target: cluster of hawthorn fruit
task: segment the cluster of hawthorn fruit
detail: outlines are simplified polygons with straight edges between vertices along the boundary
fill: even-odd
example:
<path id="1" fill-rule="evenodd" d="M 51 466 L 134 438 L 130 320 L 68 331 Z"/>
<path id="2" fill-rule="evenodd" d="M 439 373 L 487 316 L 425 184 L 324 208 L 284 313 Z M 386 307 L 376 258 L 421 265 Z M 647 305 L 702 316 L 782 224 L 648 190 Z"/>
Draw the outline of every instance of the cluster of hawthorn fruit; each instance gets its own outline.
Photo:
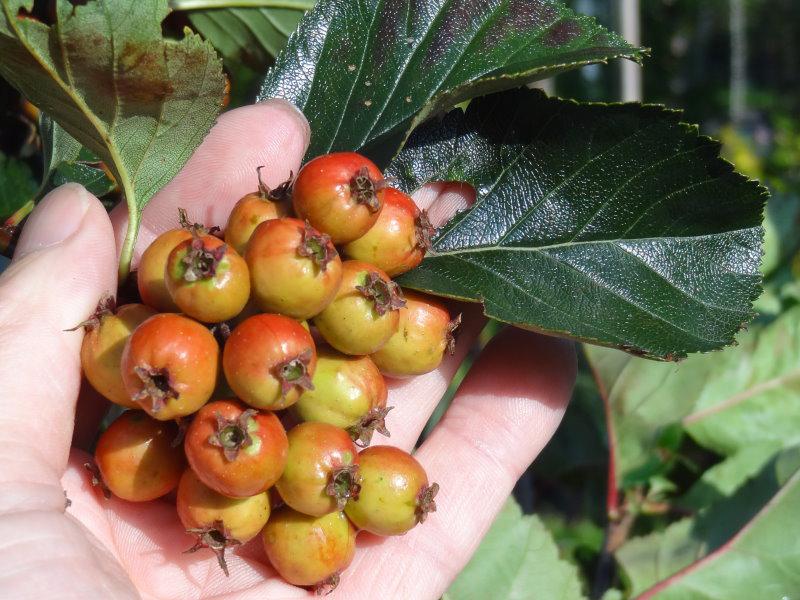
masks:
<path id="1" fill-rule="evenodd" d="M 237 201 L 223 235 L 181 218 L 181 226 L 159 236 L 143 253 L 137 274 L 140 302 L 116 307 L 113 298 L 105 298 L 86 324 L 81 356 L 86 378 L 99 393 L 127 409 L 99 436 L 91 469 L 94 484 L 126 501 L 150 501 L 174 492 L 178 518 L 197 543 L 187 551 L 213 550 L 227 575 L 224 551 L 261 535 L 268 560 L 287 582 L 324 591 L 332 589 L 354 556 L 356 533 L 361 530 L 384 536 L 405 534 L 435 509 L 436 486 L 411 454 L 391 446 L 369 445 L 375 431 L 386 436 L 387 389 L 384 377 L 410 377 L 434 370 L 453 347 L 453 332 L 458 323 L 439 300 L 402 289 L 390 278 L 409 270 L 421 262 L 434 230 L 410 197 L 390 186 L 374 163 L 357 153 L 334 153 L 309 161 L 294 178 L 270 191 L 259 178 L 259 190 Z"/>

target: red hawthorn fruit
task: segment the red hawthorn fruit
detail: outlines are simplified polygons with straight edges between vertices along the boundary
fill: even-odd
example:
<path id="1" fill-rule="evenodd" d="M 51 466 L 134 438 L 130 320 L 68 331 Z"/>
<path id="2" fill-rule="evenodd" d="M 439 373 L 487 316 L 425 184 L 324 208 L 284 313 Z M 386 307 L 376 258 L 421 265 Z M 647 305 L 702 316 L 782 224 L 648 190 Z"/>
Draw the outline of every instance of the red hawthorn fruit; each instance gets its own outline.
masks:
<path id="1" fill-rule="evenodd" d="M 361 237 L 374 225 L 382 209 L 385 184 L 382 174 L 376 165 L 362 155 L 352 152 L 338 152 L 315 158 L 306 164 L 299 172 L 293 188 L 293 204 L 298 217 L 309 221 L 314 228 L 331 236 L 334 244 L 343 244 Z"/>
<path id="2" fill-rule="evenodd" d="M 316 365 L 316 350 L 312 336 L 301 323 L 286 316 L 274 314 L 259 314 L 245 320 L 233 330 L 225 345 L 223 355 L 223 367 L 227 381 L 236 396 L 254 408 L 266 410 L 276 410 L 288 407 L 296 402 L 302 391 L 314 387 L 311 381 Z"/>
<path id="3" fill-rule="evenodd" d="M 286 468 L 275 486 L 284 502 L 295 510 L 313 516 L 321 516 L 336 510 L 342 510 L 349 499 L 358 495 L 358 451 L 346 430 L 325 423 L 307 422 L 293 427 L 288 433 L 289 447 Z"/>
<path id="4" fill-rule="evenodd" d="M 302 221 L 290 217 L 267 221 L 258 226 L 251 238 L 246 255 L 246 259 L 250 274 L 254 300 L 263 311 L 280 313 L 298 319 L 307 319 L 319 313 L 331 302 L 338 289 L 342 276 L 342 263 L 328 235 L 321 233 Z"/>
<path id="5" fill-rule="evenodd" d="M 289 199 L 292 179 L 291 174 L 288 180 L 271 190 L 263 182 L 261 178 L 261 167 L 257 167 L 258 190 L 242 197 L 234 206 L 230 214 L 225 230 L 225 241 L 233 247 L 240 255 L 244 256 L 250 239 L 256 227 L 264 221 L 288 216 L 290 212 Z"/>
<path id="6" fill-rule="evenodd" d="M 179 519 L 188 533 L 196 536 L 196 544 L 186 552 L 194 552 L 206 548 L 212 550 L 216 555 L 220 566 L 226 576 L 229 574 L 224 555 L 226 548 L 239 546 L 256 537 L 265 525 L 270 515 L 270 502 L 268 494 L 264 492 L 245 498 L 230 498 L 218 493 L 205 485 L 191 469 L 186 469 L 179 482 L 176 504 Z"/>
<path id="7" fill-rule="evenodd" d="M 389 276 L 394 277 L 410 270 L 420 264 L 431 244 L 431 237 L 435 231 L 428 219 L 426 211 L 420 211 L 411 197 L 396 189 L 389 188 L 384 191 L 384 206 L 376 223 L 362 236 L 344 246 L 343 251 L 349 258 L 370 263 L 385 271 Z"/>
<path id="8" fill-rule="evenodd" d="M 424 374 L 438 368 L 446 352 L 453 353 L 455 344 L 454 332 L 460 323 L 460 315 L 452 321 L 448 310 L 442 302 L 430 296 L 410 291 L 404 291 L 406 305 L 400 309 L 398 329 L 380 349 L 370 355 L 382 373 L 390 377 L 403 378 Z"/>
<path id="9" fill-rule="evenodd" d="M 101 435 L 96 446 L 94 457 L 102 482 L 114 495 L 125 500 L 136 502 L 153 500 L 165 495 L 175 488 L 185 467 L 185 461 L 182 450 L 173 444 L 179 431 L 175 423 L 155 420 L 141 411 L 125 411 Z"/>
<path id="10" fill-rule="evenodd" d="M 285 507 L 274 512 L 264 528 L 262 536 L 265 551 L 270 562 L 281 577 L 291 584 L 299 586 L 314 586 L 318 593 L 329 592 L 338 584 L 341 572 L 348 567 L 354 557 L 356 530 L 342 512 L 334 512 L 318 517 L 308 516 Z"/>
<path id="11" fill-rule="evenodd" d="M 81 345 L 81 363 L 85 376 L 94 389 L 109 400 L 126 408 L 141 408 L 138 404 L 131 399 L 124 386 L 120 365 L 125 344 L 134 329 L 147 319 L 155 314 L 154 310 L 142 304 L 128 304 L 116 308 L 113 297 L 109 296 L 101 300 L 95 313 L 89 320 L 82 324 L 86 331 Z"/>
<path id="12" fill-rule="evenodd" d="M 288 443 L 286 433 L 279 419 L 272 412 L 261 412 L 243 405 L 235 400 L 219 400 L 208 403 L 199 410 L 189 426 L 185 437 L 184 446 L 187 459 L 194 472 L 204 484 L 215 491 L 228 497 L 239 498 L 251 496 L 264 492 L 274 484 L 282 474 L 287 461 Z"/>
<path id="13" fill-rule="evenodd" d="M 196 236 L 181 242 L 170 252 L 165 269 L 165 281 L 169 292 L 178 308 L 187 315 L 200 321 L 208 323 L 216 323 L 234 318 L 244 309 L 250 295 L 250 278 L 246 262 L 235 250 L 216 237 L 210 235 Z"/>
<path id="14" fill-rule="evenodd" d="M 171 313 L 161 313 L 149 318 L 136 329 L 128 340 L 122 355 L 121 369 L 125 388 L 131 398 L 153 417 L 160 420 L 168 420 L 194 413 L 210 398 L 216 386 L 219 362 L 219 347 L 213 334 L 203 325 L 186 317 Z"/>
<path id="15" fill-rule="evenodd" d="M 359 528 L 381 536 L 402 535 L 426 519 L 427 514 L 436 510 L 434 499 L 439 489 L 438 483 L 429 484 L 426 473 L 417 460 L 405 451 L 389 446 L 372 446 L 360 452 L 359 459 L 361 481 L 361 487 L 359 495 L 348 502 L 345 511 L 350 520 Z"/>
<path id="16" fill-rule="evenodd" d="M 322 337 L 334 348 L 346 354 L 361 355 L 375 353 L 397 330 L 399 319 L 399 310 L 406 304 L 400 289 L 384 272 L 370 264 L 353 260 L 343 262 L 343 272 L 342 281 L 334 299 L 321 313 L 314 318 L 314 323 Z"/>

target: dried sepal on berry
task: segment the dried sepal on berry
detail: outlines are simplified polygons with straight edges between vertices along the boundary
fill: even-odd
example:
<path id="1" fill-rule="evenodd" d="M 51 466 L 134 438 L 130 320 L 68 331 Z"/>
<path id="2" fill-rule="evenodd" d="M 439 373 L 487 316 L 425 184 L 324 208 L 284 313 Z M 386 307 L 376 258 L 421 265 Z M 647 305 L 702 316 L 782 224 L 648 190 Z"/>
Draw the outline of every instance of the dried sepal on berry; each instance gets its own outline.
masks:
<path id="1" fill-rule="evenodd" d="M 367 206 L 371 212 L 375 213 L 379 211 L 381 207 L 380 199 L 378 197 L 377 192 L 385 186 L 385 180 L 376 180 L 372 178 L 368 167 L 365 166 L 360 168 L 352 178 L 350 182 L 350 191 L 357 203 Z"/>
<path id="2" fill-rule="evenodd" d="M 426 209 L 422 209 L 415 220 L 415 233 L 416 247 L 424 251 L 428 251 L 432 246 L 432 238 L 435 234 L 436 230 L 431 223 Z"/>
<path id="3" fill-rule="evenodd" d="M 311 226 L 309 222 L 305 220 L 305 225 L 302 234 L 302 240 L 297 250 L 297 254 L 302 257 L 311 258 L 316 265 L 323 271 L 326 271 L 328 264 L 338 256 L 338 254 L 333 244 L 329 235 L 320 232 Z"/>
<path id="4" fill-rule="evenodd" d="M 377 273 L 373 271 L 368 273 L 366 284 L 355 287 L 366 297 L 373 301 L 375 309 L 378 315 L 382 316 L 391 310 L 398 310 L 404 307 L 406 303 L 399 285 L 393 281 L 384 279 Z"/>
<path id="5" fill-rule="evenodd" d="M 288 359 L 275 366 L 274 374 L 280 383 L 282 397 L 285 397 L 294 386 L 297 386 L 304 390 L 313 390 L 314 387 L 309 369 L 311 363 L 313 359 L 313 353 L 310 349 L 304 351 L 298 356 Z"/>
<path id="6" fill-rule="evenodd" d="M 358 499 L 361 487 L 360 483 L 359 464 L 350 464 L 334 470 L 331 474 L 330 480 L 325 490 L 327 494 L 336 500 L 338 510 L 343 510 L 349 499 Z"/>
<path id="7" fill-rule="evenodd" d="M 417 503 L 415 511 L 417 523 L 423 523 L 426 519 L 428 514 L 436 511 L 437 507 L 434 499 L 440 489 L 438 483 L 432 483 L 421 488 L 417 496 Z"/>
<path id="8" fill-rule="evenodd" d="M 228 419 L 218 412 L 215 413 L 216 425 L 216 431 L 208 439 L 208 443 L 214 446 L 222 448 L 225 458 L 230 462 L 235 461 L 240 450 L 248 448 L 252 443 L 252 438 L 249 432 L 249 428 L 257 411 L 253 409 L 247 409 L 240 414 L 237 419 Z"/>
<path id="9" fill-rule="evenodd" d="M 157 369 L 145 366 L 136 366 L 133 370 L 144 386 L 132 399 L 138 403 L 150 397 L 152 404 L 151 412 L 156 415 L 165 405 L 168 400 L 177 398 L 179 395 L 177 391 L 173 386 L 173 382 L 168 369 L 165 368 Z"/>
<path id="10" fill-rule="evenodd" d="M 281 202 L 289 200 L 291 196 L 291 190 L 294 178 L 294 173 L 290 170 L 289 177 L 275 188 L 270 188 L 262 181 L 261 170 L 266 167 L 262 165 L 257 167 L 258 187 L 258 193 L 262 199 L 274 202 Z"/>
<path id="11" fill-rule="evenodd" d="M 64 330 L 70 332 L 82 328 L 87 332 L 91 331 L 99 327 L 103 319 L 108 316 L 116 314 L 117 306 L 115 296 L 109 292 L 105 292 L 101 297 L 95 310 L 89 318 L 74 327 Z"/>
<path id="12" fill-rule="evenodd" d="M 315 584 L 313 588 L 315 595 L 322 596 L 326 596 L 333 592 L 338 586 L 340 582 L 340 573 L 336 572 L 325 579 Z"/>
<path id="13" fill-rule="evenodd" d="M 190 529 L 185 530 L 188 533 L 197 537 L 195 545 L 183 552 L 186 553 L 193 553 L 205 548 L 212 550 L 216 556 L 220 567 L 226 576 L 230 576 L 224 554 L 227 548 L 240 546 L 241 542 L 231 537 L 227 529 L 222 521 L 217 520 L 209 527 Z"/>
<path id="14" fill-rule="evenodd" d="M 178 208 L 179 218 L 179 224 L 181 228 L 187 230 L 194 236 L 200 236 L 214 234 L 220 231 L 220 227 L 214 226 L 210 228 L 198 223 L 193 223 L 188 219 L 188 215 L 186 210 L 182 208 Z"/>
<path id="15" fill-rule="evenodd" d="M 373 408 L 362 417 L 358 423 L 346 429 L 358 447 L 368 447 L 376 431 L 386 437 L 390 437 L 390 432 L 386 426 L 385 419 L 388 414 L 394 407 L 377 407 Z"/>
<path id="16" fill-rule="evenodd" d="M 212 249 L 206 248 L 202 238 L 195 235 L 192 240 L 190 249 L 182 259 L 182 262 L 186 267 L 183 277 L 186 282 L 194 282 L 213 278 L 216 274 L 218 266 L 224 257 L 227 251 L 227 245 L 223 244 L 216 248 Z"/>
<path id="17" fill-rule="evenodd" d="M 449 322 L 446 329 L 446 349 L 449 355 L 453 355 L 455 351 L 456 339 L 456 333 L 462 322 L 462 315 L 460 312 L 456 317 Z"/>

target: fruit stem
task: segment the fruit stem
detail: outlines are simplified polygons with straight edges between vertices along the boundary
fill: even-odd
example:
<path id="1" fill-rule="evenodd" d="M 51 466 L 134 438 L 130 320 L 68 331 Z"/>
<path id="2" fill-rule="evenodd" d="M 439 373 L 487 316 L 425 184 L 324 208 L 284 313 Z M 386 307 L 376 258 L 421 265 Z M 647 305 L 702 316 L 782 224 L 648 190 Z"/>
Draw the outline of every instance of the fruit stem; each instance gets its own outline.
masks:
<path id="1" fill-rule="evenodd" d="M 0 253 L 5 252 L 9 247 L 21 223 L 31 212 L 35 205 L 33 200 L 29 200 L 18 209 L 12 215 L 8 217 L 0 228 Z"/>

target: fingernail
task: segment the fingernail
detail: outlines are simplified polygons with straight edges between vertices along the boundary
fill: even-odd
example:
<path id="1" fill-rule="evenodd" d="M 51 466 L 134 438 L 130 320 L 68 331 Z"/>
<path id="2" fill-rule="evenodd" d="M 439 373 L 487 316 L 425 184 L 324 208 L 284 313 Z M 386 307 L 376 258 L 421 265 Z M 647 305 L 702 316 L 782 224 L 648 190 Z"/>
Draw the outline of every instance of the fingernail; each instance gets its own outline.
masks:
<path id="1" fill-rule="evenodd" d="M 45 196 L 32 213 L 24 227 L 19 240 L 15 254 L 15 260 L 34 251 L 49 247 L 63 242 L 79 230 L 90 205 L 90 199 L 87 191 L 81 185 L 69 183 L 55 189 Z"/>

